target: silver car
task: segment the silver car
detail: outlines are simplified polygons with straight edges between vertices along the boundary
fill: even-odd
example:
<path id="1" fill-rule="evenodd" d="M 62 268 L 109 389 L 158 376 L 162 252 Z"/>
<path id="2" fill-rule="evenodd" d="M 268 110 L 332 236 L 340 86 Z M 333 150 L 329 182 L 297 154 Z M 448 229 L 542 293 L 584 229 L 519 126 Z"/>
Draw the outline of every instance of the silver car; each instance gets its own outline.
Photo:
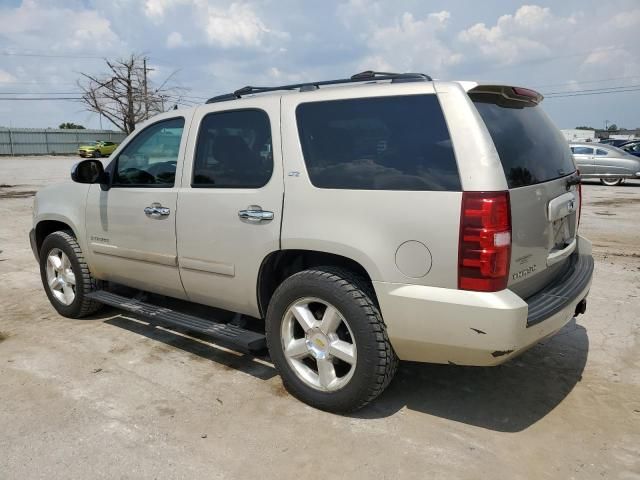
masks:
<path id="1" fill-rule="evenodd" d="M 571 144 L 570 148 L 583 178 L 599 178 L 602 184 L 609 186 L 616 186 L 621 184 L 627 179 L 640 179 L 640 159 L 614 146 L 603 144 L 582 143 L 580 144 Z"/>

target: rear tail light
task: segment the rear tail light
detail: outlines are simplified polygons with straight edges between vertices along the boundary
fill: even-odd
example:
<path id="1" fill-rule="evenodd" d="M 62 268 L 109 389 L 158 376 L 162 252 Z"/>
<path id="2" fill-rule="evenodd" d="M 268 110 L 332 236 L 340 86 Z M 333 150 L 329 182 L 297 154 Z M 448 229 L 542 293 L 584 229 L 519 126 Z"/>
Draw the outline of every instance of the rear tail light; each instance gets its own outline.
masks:
<path id="1" fill-rule="evenodd" d="M 458 287 L 463 290 L 484 291 L 497 291 L 506 288 L 508 280 L 511 250 L 511 223 L 509 197 L 509 192 L 463 192 L 460 231 L 458 281 Z"/>

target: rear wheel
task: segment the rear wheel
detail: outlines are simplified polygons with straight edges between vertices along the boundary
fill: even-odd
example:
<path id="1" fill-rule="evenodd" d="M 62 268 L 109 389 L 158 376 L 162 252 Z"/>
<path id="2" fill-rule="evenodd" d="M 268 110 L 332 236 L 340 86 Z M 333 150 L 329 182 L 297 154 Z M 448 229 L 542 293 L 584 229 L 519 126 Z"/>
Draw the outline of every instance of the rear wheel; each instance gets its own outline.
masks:
<path id="1" fill-rule="evenodd" d="M 267 340 L 271 357 L 281 375 L 285 387 L 293 396 L 314 407 L 331 412 L 345 412 L 357 410 L 376 398 L 389 384 L 397 368 L 398 360 L 390 344 L 380 312 L 373 301 L 370 286 L 360 278 L 348 271 L 331 267 L 302 271 L 286 279 L 275 292 L 268 309 L 266 321 Z"/>
<path id="2" fill-rule="evenodd" d="M 624 180 L 621 178 L 601 178 L 600 181 L 603 185 L 610 186 L 618 186 L 622 184 Z"/>
<path id="3" fill-rule="evenodd" d="M 92 314 L 101 308 L 102 304 L 85 298 L 87 294 L 99 288 L 100 282 L 92 277 L 75 237 L 69 231 L 57 231 L 46 237 L 40 251 L 40 269 L 42 282 L 47 295 L 52 305 L 60 315 L 72 318 L 78 318 Z"/>

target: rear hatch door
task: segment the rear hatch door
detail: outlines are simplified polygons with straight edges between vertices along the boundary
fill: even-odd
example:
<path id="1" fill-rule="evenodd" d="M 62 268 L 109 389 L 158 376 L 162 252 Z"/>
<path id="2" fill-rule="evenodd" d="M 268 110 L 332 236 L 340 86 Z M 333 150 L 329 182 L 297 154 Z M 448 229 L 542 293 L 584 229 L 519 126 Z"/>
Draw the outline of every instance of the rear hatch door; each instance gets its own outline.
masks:
<path id="1" fill-rule="evenodd" d="M 491 135 L 502 164 L 510 194 L 512 233 L 512 250 L 508 287 L 524 298 L 538 291 L 560 274 L 569 257 L 576 250 L 580 196 L 578 190 L 576 168 L 568 145 L 564 137 L 539 105 L 543 96 L 531 90 L 506 86 L 477 86 L 468 92 Z"/>

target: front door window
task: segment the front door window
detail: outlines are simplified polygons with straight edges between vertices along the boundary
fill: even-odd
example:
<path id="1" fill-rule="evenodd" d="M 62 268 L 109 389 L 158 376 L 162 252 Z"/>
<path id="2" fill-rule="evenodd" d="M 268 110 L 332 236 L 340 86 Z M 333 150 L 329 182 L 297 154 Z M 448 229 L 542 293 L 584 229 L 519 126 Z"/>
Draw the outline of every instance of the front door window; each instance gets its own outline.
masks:
<path id="1" fill-rule="evenodd" d="M 180 144 L 184 126 L 184 118 L 181 117 L 158 122 L 148 127 L 135 137 L 123 150 L 117 158 L 113 186 L 140 187 L 173 187 Z"/>

